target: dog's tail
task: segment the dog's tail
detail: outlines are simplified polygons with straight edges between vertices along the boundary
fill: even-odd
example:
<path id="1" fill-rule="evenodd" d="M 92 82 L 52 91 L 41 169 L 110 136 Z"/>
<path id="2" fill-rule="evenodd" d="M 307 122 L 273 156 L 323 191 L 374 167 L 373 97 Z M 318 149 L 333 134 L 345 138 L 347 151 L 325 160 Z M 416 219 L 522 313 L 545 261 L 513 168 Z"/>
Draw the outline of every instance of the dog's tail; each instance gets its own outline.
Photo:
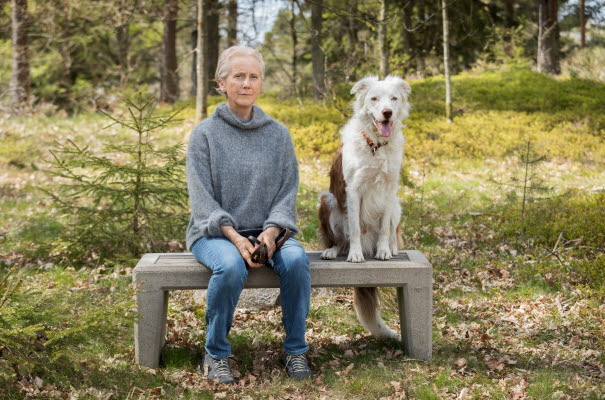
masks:
<path id="1" fill-rule="evenodd" d="M 325 250 L 336 245 L 336 238 L 330 223 L 330 217 L 336 204 L 336 198 L 331 192 L 327 191 L 320 192 L 319 201 L 319 217 L 320 225 L 318 238 L 321 245 Z"/>
<path id="2" fill-rule="evenodd" d="M 353 304 L 358 318 L 362 326 L 373 335 L 378 338 L 387 339 L 397 339 L 398 337 L 397 333 L 388 327 L 383 320 L 380 314 L 380 297 L 378 288 L 372 287 L 359 287 L 354 289 Z"/>

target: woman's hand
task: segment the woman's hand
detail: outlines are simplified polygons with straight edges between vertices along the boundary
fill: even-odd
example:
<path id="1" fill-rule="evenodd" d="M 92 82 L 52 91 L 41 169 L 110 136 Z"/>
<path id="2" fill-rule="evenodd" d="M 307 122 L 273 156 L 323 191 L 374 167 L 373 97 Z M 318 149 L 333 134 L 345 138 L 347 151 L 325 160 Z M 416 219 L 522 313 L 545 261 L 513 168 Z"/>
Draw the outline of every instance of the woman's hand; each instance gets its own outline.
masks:
<path id="1" fill-rule="evenodd" d="M 251 243 L 248 239 L 242 236 L 231 226 L 221 226 L 221 230 L 224 236 L 234 244 L 240 253 L 242 257 L 250 267 L 255 268 L 261 267 L 263 264 L 254 263 L 251 259 L 251 254 L 255 251 L 256 246 Z"/>
<path id="2" fill-rule="evenodd" d="M 267 245 L 268 255 L 268 259 L 271 259 L 273 257 L 276 247 L 275 240 L 279 233 L 281 229 L 273 226 L 274 227 L 269 227 L 258 236 L 258 240 L 265 243 Z"/>

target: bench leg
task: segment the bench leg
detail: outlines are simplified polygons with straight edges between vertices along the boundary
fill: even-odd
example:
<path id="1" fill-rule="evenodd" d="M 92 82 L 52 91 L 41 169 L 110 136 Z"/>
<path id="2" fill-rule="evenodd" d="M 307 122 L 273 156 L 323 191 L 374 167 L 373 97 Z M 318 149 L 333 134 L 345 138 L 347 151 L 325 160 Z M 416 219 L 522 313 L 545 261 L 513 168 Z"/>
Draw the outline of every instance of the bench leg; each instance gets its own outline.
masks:
<path id="1" fill-rule="evenodd" d="M 135 324 L 135 360 L 139 364 L 149 368 L 157 368 L 159 364 L 161 350 L 165 342 L 168 299 L 168 291 L 161 291 L 141 291 L 136 294 L 137 308 L 140 315 L 138 320 Z"/>
<path id="2" fill-rule="evenodd" d="M 397 292 L 402 342 L 406 353 L 408 357 L 421 360 L 430 361 L 432 357 L 432 287 L 410 287 L 410 284 L 403 287 L 398 287 Z"/>

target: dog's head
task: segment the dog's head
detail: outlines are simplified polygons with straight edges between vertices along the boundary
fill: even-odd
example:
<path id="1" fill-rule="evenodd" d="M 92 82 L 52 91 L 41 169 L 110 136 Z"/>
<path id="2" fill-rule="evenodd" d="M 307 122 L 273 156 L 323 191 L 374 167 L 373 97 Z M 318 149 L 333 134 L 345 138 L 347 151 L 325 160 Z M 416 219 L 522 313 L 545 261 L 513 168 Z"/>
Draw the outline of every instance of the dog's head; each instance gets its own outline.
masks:
<path id="1" fill-rule="evenodd" d="M 353 105 L 355 114 L 372 120 L 382 137 L 389 137 L 392 132 L 393 122 L 400 121 L 408 117 L 410 109 L 408 101 L 408 97 L 411 92 L 411 88 L 407 82 L 397 76 L 387 76 L 384 80 L 380 81 L 376 76 L 367 76 L 356 83 L 351 90 L 351 94 L 355 94 L 356 98 Z"/>

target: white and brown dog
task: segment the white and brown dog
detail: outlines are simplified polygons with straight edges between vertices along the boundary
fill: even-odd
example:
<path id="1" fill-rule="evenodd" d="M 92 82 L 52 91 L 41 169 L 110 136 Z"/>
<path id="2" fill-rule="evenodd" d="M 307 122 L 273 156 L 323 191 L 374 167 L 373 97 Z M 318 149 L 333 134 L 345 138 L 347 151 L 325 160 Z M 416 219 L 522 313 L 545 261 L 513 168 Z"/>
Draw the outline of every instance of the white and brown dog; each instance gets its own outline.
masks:
<path id="1" fill-rule="evenodd" d="M 408 117 L 410 110 L 408 99 L 411 89 L 407 82 L 397 76 L 389 76 L 382 81 L 373 76 L 368 76 L 356 83 L 350 91 L 357 97 L 353 103 L 354 115 L 341 131 L 342 144 L 334 158 L 330 173 L 330 190 L 320 194 L 319 218 L 321 223 L 320 239 L 325 249 L 322 254 L 322 259 L 331 259 L 348 253 L 347 262 L 363 262 L 365 257 L 374 257 L 380 260 L 387 260 L 397 255 L 401 242 L 399 227 L 401 208 L 397 193 L 399 187 L 404 141 L 402 120 Z M 383 338 L 396 338 L 397 334 L 386 326 L 379 313 L 379 294 L 377 288 L 354 288 L 354 308 L 363 327 L 375 336 Z"/>

